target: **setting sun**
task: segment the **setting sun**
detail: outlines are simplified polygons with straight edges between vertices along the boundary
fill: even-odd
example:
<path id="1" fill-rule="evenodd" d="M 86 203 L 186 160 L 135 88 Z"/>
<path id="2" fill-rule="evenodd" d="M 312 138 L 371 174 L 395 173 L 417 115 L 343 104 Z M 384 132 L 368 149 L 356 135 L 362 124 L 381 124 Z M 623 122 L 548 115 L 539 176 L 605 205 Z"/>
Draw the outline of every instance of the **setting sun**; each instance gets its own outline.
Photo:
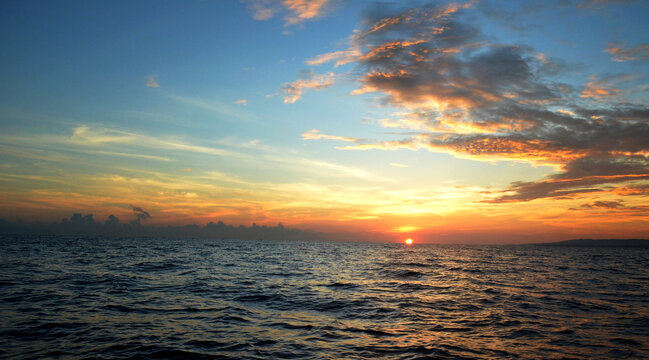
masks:
<path id="1" fill-rule="evenodd" d="M 409 238 L 405 240 L 405 244 L 407 245 L 411 245 L 413 244 L 413 240 L 410 238 Z"/>

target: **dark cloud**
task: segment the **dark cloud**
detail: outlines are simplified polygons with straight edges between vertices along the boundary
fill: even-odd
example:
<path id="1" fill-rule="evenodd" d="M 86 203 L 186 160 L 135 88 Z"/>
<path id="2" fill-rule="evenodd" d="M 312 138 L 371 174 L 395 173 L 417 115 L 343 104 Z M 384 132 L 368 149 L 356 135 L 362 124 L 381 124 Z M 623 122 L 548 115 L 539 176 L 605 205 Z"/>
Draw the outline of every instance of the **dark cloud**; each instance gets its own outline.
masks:
<path id="1" fill-rule="evenodd" d="M 281 223 L 275 226 L 259 225 L 254 223 L 250 226 L 225 224 L 221 221 L 209 223 L 203 226 L 193 224 L 174 226 L 143 226 L 136 222 L 122 224 L 116 216 L 110 215 L 103 224 L 95 220 L 92 214 L 84 215 L 75 212 L 70 218 L 49 224 L 43 224 L 27 222 L 10 222 L 0 219 L 0 234 L 27 234 L 50 235 L 126 237 L 150 237 L 163 238 L 167 237 L 184 238 L 231 239 L 299 240 L 306 241 L 336 239 L 331 235 L 285 227 Z M 143 214 L 144 210 L 138 209 L 139 214 Z"/>
<path id="2" fill-rule="evenodd" d="M 139 222 L 139 221 L 147 219 L 151 217 L 151 215 L 146 211 L 139 207 L 137 207 L 131 204 L 132 205 L 130 205 L 133 211 L 137 218 L 138 224 Z"/>
<path id="3" fill-rule="evenodd" d="M 495 203 L 528 201 L 541 198 L 573 198 L 578 194 L 609 191 L 614 193 L 617 188 L 615 184 L 643 181 L 649 180 L 649 158 L 641 156 L 634 157 L 623 157 L 607 159 L 597 158 L 580 158 L 567 163 L 564 167 L 564 172 L 552 176 L 544 180 L 533 182 L 515 182 L 500 196 L 487 202 Z"/>
<path id="4" fill-rule="evenodd" d="M 425 107 L 435 106 L 449 112 L 477 106 L 481 107 L 507 99 L 521 98 L 527 101 L 542 101 L 560 97 L 560 84 L 542 80 L 543 72 L 556 71 L 565 65 L 557 61 L 552 61 L 533 52 L 531 48 L 521 45 L 492 44 L 481 31 L 470 24 L 453 19 L 454 15 L 470 5 L 450 5 L 445 7 L 430 6 L 420 9 L 412 9 L 374 21 L 366 20 L 367 28 L 354 39 L 354 45 L 365 51 L 358 61 L 367 73 L 360 79 L 364 86 L 359 92 L 377 91 L 387 95 L 386 100 L 395 105 L 406 105 L 410 107 Z"/>
<path id="5" fill-rule="evenodd" d="M 587 211 L 591 210 L 598 211 L 604 211 L 608 214 L 619 214 L 635 216 L 646 216 L 649 212 L 649 206 L 627 206 L 621 201 L 596 201 L 592 203 L 581 204 L 578 208 L 571 208 L 568 210 L 579 211 Z"/>
<path id="6" fill-rule="evenodd" d="M 595 201 L 594 203 L 590 204 L 584 204 L 580 205 L 580 208 L 590 209 L 594 208 L 613 209 L 618 209 L 624 207 L 623 202 L 621 201 Z"/>
<path id="7" fill-rule="evenodd" d="M 623 196 L 649 196 L 649 184 L 643 184 L 641 185 L 633 185 L 624 187 L 620 187 L 615 190 L 615 194 Z"/>

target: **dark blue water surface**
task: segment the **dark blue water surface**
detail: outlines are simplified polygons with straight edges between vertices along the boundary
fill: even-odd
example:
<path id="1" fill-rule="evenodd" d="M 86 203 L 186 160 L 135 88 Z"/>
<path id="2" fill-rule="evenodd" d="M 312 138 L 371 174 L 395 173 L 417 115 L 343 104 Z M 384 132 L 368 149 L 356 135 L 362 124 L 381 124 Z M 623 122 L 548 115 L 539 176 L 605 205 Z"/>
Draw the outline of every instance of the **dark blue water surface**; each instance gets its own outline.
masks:
<path id="1" fill-rule="evenodd" d="M 199 358 L 304 359 L 539 358 L 649 358 L 649 249 L 555 248 L 528 246 L 452 246 L 346 243 L 217 240 L 119 239 L 43 237 L 0 237 L 0 358 Z"/>

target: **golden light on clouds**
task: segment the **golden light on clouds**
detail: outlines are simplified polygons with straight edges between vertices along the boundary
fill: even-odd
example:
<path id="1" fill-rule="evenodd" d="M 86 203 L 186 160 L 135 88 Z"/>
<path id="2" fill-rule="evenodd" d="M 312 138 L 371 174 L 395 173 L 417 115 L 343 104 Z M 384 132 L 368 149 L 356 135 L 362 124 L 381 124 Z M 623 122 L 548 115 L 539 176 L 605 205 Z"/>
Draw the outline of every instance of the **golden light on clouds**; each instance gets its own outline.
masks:
<path id="1" fill-rule="evenodd" d="M 393 229 L 393 230 L 400 233 L 416 231 L 420 228 L 416 226 L 401 226 L 399 227 Z"/>

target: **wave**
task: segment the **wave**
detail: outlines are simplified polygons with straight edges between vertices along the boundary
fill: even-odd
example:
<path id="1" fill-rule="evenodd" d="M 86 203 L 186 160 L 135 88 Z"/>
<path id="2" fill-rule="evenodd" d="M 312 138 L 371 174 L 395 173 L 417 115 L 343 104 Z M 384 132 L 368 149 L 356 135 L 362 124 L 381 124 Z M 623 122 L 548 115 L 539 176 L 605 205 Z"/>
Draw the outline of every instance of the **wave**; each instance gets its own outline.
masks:
<path id="1" fill-rule="evenodd" d="M 476 359 L 507 358 L 570 358 L 583 359 L 616 357 L 649 358 L 647 298 L 649 291 L 646 268 L 649 250 L 555 248 L 489 247 L 416 247 L 404 252 L 403 247 L 377 244 L 318 243 L 142 239 L 106 240 L 68 239 L 25 237 L 0 239 L 0 313 L 4 318 L 0 334 L 0 358 L 196 358 L 215 359 L 317 358 Z"/>

